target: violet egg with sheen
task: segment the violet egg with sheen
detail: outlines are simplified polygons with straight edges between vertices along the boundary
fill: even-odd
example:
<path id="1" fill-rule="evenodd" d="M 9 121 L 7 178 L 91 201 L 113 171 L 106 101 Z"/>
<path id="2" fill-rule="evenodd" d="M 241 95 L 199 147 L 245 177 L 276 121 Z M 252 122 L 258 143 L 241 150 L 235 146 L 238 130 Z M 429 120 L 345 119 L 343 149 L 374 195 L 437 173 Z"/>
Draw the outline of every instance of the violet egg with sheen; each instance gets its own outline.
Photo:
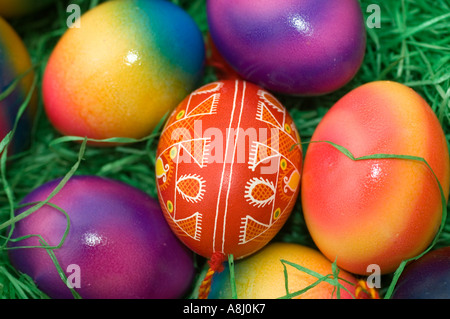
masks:
<path id="1" fill-rule="evenodd" d="M 338 1 L 320 0 L 207 0 L 208 21 L 212 40 L 223 57 L 243 78 L 274 92 L 295 95 L 319 95 L 335 91 L 350 81 L 360 68 L 365 54 L 366 36 L 362 10 L 357 0 L 342 0 Z"/>
<path id="2" fill-rule="evenodd" d="M 61 248 L 52 250 L 61 268 L 65 273 L 75 291 L 84 299 L 137 299 L 180 298 L 189 287 L 194 275 L 193 256 L 173 234 L 163 216 L 158 202 L 139 189 L 118 181 L 94 176 L 76 176 L 71 178 L 57 194 L 45 205 L 30 215 L 16 223 L 10 244 L 10 248 L 21 246 L 43 246 L 43 241 L 49 246 L 56 246 L 63 240 Z M 53 298 L 72 298 L 72 292 L 60 277 L 54 263 L 45 248 L 18 248 L 9 250 L 10 262 L 20 271 L 29 275 L 43 292 Z M 21 204 L 25 204 L 43 201 L 54 191 L 60 181 L 59 179 L 47 183 L 37 188 L 22 200 Z M 33 206 L 28 205 L 15 212 L 18 215 Z M 34 236 L 24 239 L 27 235 L 40 235 L 42 239 Z M 67 233 L 68 219 L 71 223 Z"/>

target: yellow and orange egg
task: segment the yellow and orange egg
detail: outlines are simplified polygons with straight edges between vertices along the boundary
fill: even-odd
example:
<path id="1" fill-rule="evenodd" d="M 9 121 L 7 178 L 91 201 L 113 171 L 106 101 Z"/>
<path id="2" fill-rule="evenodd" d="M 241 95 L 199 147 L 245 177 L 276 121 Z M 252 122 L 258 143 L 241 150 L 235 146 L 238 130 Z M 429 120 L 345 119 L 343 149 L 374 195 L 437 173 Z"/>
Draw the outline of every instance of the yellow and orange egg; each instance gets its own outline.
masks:
<path id="1" fill-rule="evenodd" d="M 47 64 L 43 80 L 43 96 L 46 112 L 52 124 L 61 134 L 100 139 L 123 137 L 139 139 L 149 135 L 162 119 L 167 114 L 198 85 L 202 77 L 205 57 L 203 38 L 194 20 L 183 10 L 171 2 L 160 0 L 148 1 L 140 0 L 107 1 L 83 14 L 80 19 L 80 27 L 74 27 L 67 30 L 54 49 Z"/>

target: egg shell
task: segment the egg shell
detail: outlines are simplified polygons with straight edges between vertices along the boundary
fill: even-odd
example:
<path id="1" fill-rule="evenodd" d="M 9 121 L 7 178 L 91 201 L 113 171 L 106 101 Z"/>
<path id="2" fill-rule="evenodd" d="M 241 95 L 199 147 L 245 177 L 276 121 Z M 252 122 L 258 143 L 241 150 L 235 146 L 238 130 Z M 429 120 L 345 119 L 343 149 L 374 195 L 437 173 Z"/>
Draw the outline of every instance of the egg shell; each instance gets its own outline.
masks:
<path id="1" fill-rule="evenodd" d="M 186 12 L 171 2 L 162 0 L 126 0 L 122 1 L 109 1 L 101 4 L 82 15 L 80 28 L 71 28 L 61 38 L 51 55 L 46 68 L 43 81 L 43 95 L 46 112 L 54 127 L 63 134 L 98 139 L 118 137 L 141 138 L 149 135 L 166 114 L 173 110 L 187 95 L 199 85 L 203 72 L 205 56 L 205 50 L 202 35 L 195 22 Z"/>
<path id="2" fill-rule="evenodd" d="M 274 299 L 286 296 L 284 267 L 281 260 L 285 260 L 313 271 L 324 276 L 333 274 L 331 262 L 315 249 L 293 243 L 286 243 L 276 242 L 268 245 L 253 255 L 235 263 L 234 268 L 236 287 L 236 294 L 239 299 Z M 290 265 L 286 264 L 288 280 L 289 293 L 295 293 L 315 283 L 319 279 Z M 228 299 L 232 298 L 228 265 L 225 270 L 219 273 L 215 273 L 213 277 L 209 299 Z M 333 299 L 337 297 L 334 285 L 324 282 L 292 298 L 299 299 Z M 340 299 L 351 299 L 355 294 L 356 277 L 344 271 L 339 271 L 339 277 L 351 283 L 340 280 L 339 281 L 351 294 L 340 287 Z"/>
<path id="3" fill-rule="evenodd" d="M 15 18 L 19 18 L 38 11 L 46 6 L 56 0 L 13 0 L 15 1 L 7 0 L 0 0 L 0 16 L 10 19 Z"/>
<path id="4" fill-rule="evenodd" d="M 114 180 L 93 176 L 74 176 L 67 183 L 49 202 L 65 210 L 70 219 L 70 229 L 62 247 L 53 251 L 66 277 L 74 273 L 68 270 L 69 265 L 79 265 L 80 287 L 75 289 L 83 299 L 102 299 L 179 298 L 185 293 L 194 276 L 193 254 L 176 238 L 168 226 L 162 214 L 158 201 L 132 186 Z M 10 260 L 15 267 L 33 278 L 40 289 L 53 298 L 72 298 L 71 292 L 59 276 L 56 268 L 45 249 L 31 248 L 9 250 Z M 12 239 L 38 233 L 51 246 L 59 244 L 67 226 L 66 216 L 56 208 L 46 205 L 29 216 L 16 223 Z M 46 183 L 39 187 L 23 199 L 22 204 L 45 200 L 59 183 L 60 179 Z M 11 243 L 11 247 L 40 245 L 37 236 Z M 17 215 L 31 207 L 27 206 L 17 211 Z"/>
<path id="5" fill-rule="evenodd" d="M 0 78 L 0 92 L 3 93 L 14 83 L 14 81 L 27 72 L 32 66 L 31 58 L 25 45 L 20 37 L 7 21 L 0 17 L 0 67 L 1 71 Z M 34 75 L 34 71 L 30 71 L 17 85 L 15 89 L 4 99 L 0 100 L 0 142 L 13 129 L 17 114 L 21 106 L 24 102 L 31 89 Z M 29 139 L 30 131 L 35 112 L 37 101 L 36 95 L 33 95 L 27 108 L 20 120 L 13 139 L 9 148 L 10 154 L 19 152 L 25 148 Z"/>
<path id="6" fill-rule="evenodd" d="M 294 123 L 285 107 L 272 95 L 255 84 L 239 80 L 225 80 L 207 84 L 192 93 L 177 107 L 169 118 L 161 134 L 157 150 L 156 163 L 157 190 L 159 200 L 166 218 L 174 232 L 193 251 L 207 258 L 211 257 L 213 253 L 233 254 L 236 259 L 249 255 L 261 248 L 280 230 L 292 211 L 299 191 L 302 162 L 302 152 L 299 135 Z"/>
<path id="7" fill-rule="evenodd" d="M 396 285 L 392 298 L 395 299 L 450 299 L 450 247 L 443 247 L 431 251 L 407 266 L 402 273 Z"/>
<path id="8" fill-rule="evenodd" d="M 245 79 L 275 92 L 296 95 L 319 95 L 334 91 L 348 83 L 355 75 L 361 66 L 365 54 L 366 36 L 363 15 L 358 0 L 327 1 L 323 0 L 207 0 L 207 14 L 211 38 L 227 62 Z"/>
<path id="9" fill-rule="evenodd" d="M 301 198 L 306 224 L 314 241 L 320 250 L 331 260 L 337 259 L 338 266 L 355 274 L 366 274 L 366 268 L 371 264 L 379 265 L 382 273 L 389 273 L 395 270 L 403 260 L 415 257 L 426 249 L 436 234 L 441 223 L 443 209 L 438 184 L 430 169 L 422 162 L 403 159 L 376 159 L 353 161 L 327 142 L 309 144 L 306 154 L 303 173 Z M 312 136 L 312 141 L 329 141 L 345 147 L 356 157 L 378 154 L 408 155 L 423 158 L 427 161 L 439 180 L 447 200 L 449 188 L 449 153 L 442 127 L 433 111 L 423 98 L 412 89 L 402 84 L 388 81 L 376 81 L 361 86 L 353 90 L 340 99 L 323 118 Z"/>

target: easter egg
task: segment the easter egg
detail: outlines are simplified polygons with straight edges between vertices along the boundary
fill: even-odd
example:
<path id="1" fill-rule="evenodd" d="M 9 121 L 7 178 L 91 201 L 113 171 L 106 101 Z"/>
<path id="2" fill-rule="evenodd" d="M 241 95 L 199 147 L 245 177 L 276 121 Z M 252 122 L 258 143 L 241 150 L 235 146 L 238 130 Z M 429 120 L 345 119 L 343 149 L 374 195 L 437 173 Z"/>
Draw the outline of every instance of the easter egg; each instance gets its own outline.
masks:
<path id="1" fill-rule="evenodd" d="M 14 85 L 14 81 L 19 80 L 15 88 L 0 101 L 0 141 L 4 139 L 7 134 L 12 131 L 20 108 L 26 99 L 31 90 L 34 74 L 32 70 L 32 64 L 30 56 L 22 40 L 13 28 L 4 19 L 0 17 L 0 67 L 1 71 L 0 78 L 0 94 L 6 94 L 5 92 Z M 10 146 L 9 150 L 13 153 L 23 150 L 27 143 L 35 111 L 37 100 L 34 94 L 19 122 Z"/>
<path id="2" fill-rule="evenodd" d="M 225 80 L 206 84 L 189 95 L 172 113 L 165 125 L 158 144 L 155 169 L 158 197 L 165 216 L 173 231 L 190 249 L 209 259 L 213 254 L 225 256 L 233 254 L 235 260 L 251 254 L 264 246 L 280 229 L 291 213 L 298 195 L 302 165 L 302 152 L 299 135 L 294 123 L 287 110 L 275 97 L 255 84 L 239 80 Z"/>
<path id="3" fill-rule="evenodd" d="M 63 240 L 61 248 L 52 250 L 62 270 L 67 277 L 67 282 L 84 299 L 104 299 L 179 298 L 186 292 L 194 275 L 193 254 L 177 239 L 168 226 L 162 214 L 158 201 L 150 197 L 145 193 L 131 186 L 118 181 L 94 176 L 73 176 L 65 185 L 47 204 L 15 224 L 12 239 L 30 235 L 34 236 L 18 241 L 10 241 L 10 248 L 21 246 L 44 246 L 39 236 L 50 246 L 56 246 Z M 45 248 L 18 248 L 9 250 L 11 262 L 17 269 L 33 278 L 40 289 L 53 298 L 72 298 L 71 291 L 59 275 L 54 263 Z M 46 200 L 59 183 L 59 179 L 40 186 L 23 199 L 22 204 L 27 205 L 16 212 L 16 216 L 31 208 L 31 203 Z M 64 238 L 69 220 L 70 226 Z"/>
<path id="4" fill-rule="evenodd" d="M 402 273 L 396 285 L 392 298 L 395 299 L 450 299 L 450 247 L 443 247 L 431 251 L 407 266 Z"/>
<path id="5" fill-rule="evenodd" d="M 192 18 L 179 7 L 169 1 L 159 0 L 125 0 L 123 1 L 109 1 L 101 4 L 82 15 L 80 28 L 70 28 L 62 37 L 54 49 L 47 64 L 43 80 L 43 96 L 46 112 L 51 122 L 61 134 L 99 139 L 122 137 L 139 139 L 149 135 L 166 114 L 170 113 L 187 95 L 199 85 L 203 71 L 205 56 L 202 34 Z"/>
<path id="6" fill-rule="evenodd" d="M 331 92 L 343 86 L 353 78 L 361 66 L 365 54 L 366 36 L 362 11 L 357 0 L 328 1 L 321 0 L 210 0 L 207 3 L 207 14 L 211 37 L 217 48 L 227 62 L 245 79 L 274 92 L 295 95 L 318 95 Z"/>
<path id="7" fill-rule="evenodd" d="M 274 299 L 287 296 L 285 284 L 286 280 L 283 263 L 285 261 L 290 263 L 284 263 L 287 271 L 287 278 L 289 297 L 297 299 L 326 299 L 337 298 L 336 286 L 328 282 L 322 282 L 300 294 L 296 293 L 316 283 L 322 276 L 333 275 L 332 263 L 318 251 L 312 248 L 293 243 L 284 243 L 276 242 L 268 245 L 253 255 L 238 261 L 234 265 L 234 271 L 237 299 Z M 229 268 L 221 272 L 214 274 L 209 299 L 232 299 Z M 344 271 L 339 271 L 340 293 L 339 297 L 343 299 L 350 299 L 355 296 L 356 278 L 352 275 Z M 320 278 L 311 275 L 300 269 L 296 268 L 292 264 L 298 265 L 319 274 Z"/>
<path id="8" fill-rule="evenodd" d="M 369 264 L 378 265 L 381 273 L 390 273 L 398 267 L 401 261 L 417 256 L 427 248 L 438 231 L 442 217 L 442 200 L 435 174 L 441 185 L 446 199 L 449 192 L 449 153 L 443 130 L 434 112 L 424 99 L 412 89 L 402 84 L 389 81 L 375 81 L 358 87 L 341 98 L 327 113 L 317 127 L 312 137 L 313 143 L 309 144 L 306 154 L 302 179 L 302 191 L 301 198 L 306 224 L 314 241 L 323 254 L 333 261 L 337 258 L 337 265 L 353 273 L 365 275 Z M 346 148 L 355 158 L 381 154 L 381 158 L 354 161 L 327 141 Z M 414 156 L 427 162 L 431 169 L 421 160 L 394 158 L 386 158 L 385 154 L 397 156 Z"/>
<path id="9" fill-rule="evenodd" d="M 7 0 L 0 0 L 0 16 L 7 18 L 19 18 L 37 11 L 41 9 L 50 3 L 55 0 L 38 0 L 40 1 L 32 0 L 13 0 L 15 1 Z"/>

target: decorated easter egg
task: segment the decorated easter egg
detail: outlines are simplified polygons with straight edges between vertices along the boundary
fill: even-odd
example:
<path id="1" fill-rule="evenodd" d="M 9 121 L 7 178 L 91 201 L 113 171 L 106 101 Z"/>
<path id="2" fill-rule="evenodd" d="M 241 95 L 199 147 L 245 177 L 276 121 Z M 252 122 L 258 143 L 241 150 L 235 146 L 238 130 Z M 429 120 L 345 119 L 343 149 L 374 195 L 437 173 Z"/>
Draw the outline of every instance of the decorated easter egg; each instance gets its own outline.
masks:
<path id="1" fill-rule="evenodd" d="M 0 16 L 0 94 L 5 94 L 4 98 L 0 99 L 0 141 L 4 139 L 7 134 L 12 131 L 20 108 L 27 100 L 27 95 L 31 94 L 27 107 L 19 122 L 9 149 L 13 153 L 23 150 L 27 143 L 36 107 L 36 96 L 31 92 L 34 73 L 32 69 L 32 63 L 28 52 L 22 40 L 13 28 Z M 15 85 L 14 89 L 9 94 L 7 90 Z M 14 83 L 18 80 L 17 84 Z"/>
<path id="2" fill-rule="evenodd" d="M 443 247 L 431 251 L 407 266 L 401 275 L 394 291 L 392 298 L 397 299 L 450 299 L 450 247 Z"/>
<path id="3" fill-rule="evenodd" d="M 255 84 L 239 80 L 225 80 L 207 84 L 190 94 L 173 112 L 162 131 L 157 150 L 156 163 L 157 193 L 165 216 L 173 231 L 193 251 L 207 258 L 214 254 L 225 256 L 232 254 L 237 259 L 247 256 L 261 248 L 277 233 L 289 216 L 296 202 L 299 190 L 302 165 L 302 152 L 299 135 L 294 123 L 285 107 L 272 95 Z"/>
<path id="4" fill-rule="evenodd" d="M 50 3 L 56 0 L 38 0 L 40 1 L 32 0 L 13 0 L 15 1 L 7 0 L 0 0 L 0 16 L 7 18 L 19 18 L 37 11 L 41 9 Z"/>
<path id="5" fill-rule="evenodd" d="M 358 281 L 354 276 L 344 271 L 339 271 L 339 285 L 324 281 L 317 283 L 325 276 L 333 277 L 332 263 L 318 251 L 312 248 L 293 243 L 281 243 L 277 242 L 270 244 L 251 256 L 238 261 L 234 265 L 234 271 L 237 299 L 273 299 L 280 298 L 311 299 L 325 299 L 338 298 L 337 291 L 339 287 L 339 298 L 346 299 L 354 298 Z M 224 271 L 214 274 L 209 299 L 232 299 L 229 266 Z M 305 270 L 315 272 L 318 276 L 309 275 Z M 286 291 L 286 277 L 289 291 Z M 286 266 L 287 275 L 283 272 Z M 364 293 L 360 296 L 368 297 Z"/>
<path id="6" fill-rule="evenodd" d="M 46 112 L 51 122 L 62 134 L 97 139 L 104 139 L 116 137 L 141 138 L 149 135 L 166 114 L 170 113 L 187 95 L 199 85 L 204 65 L 205 53 L 202 34 L 192 18 L 179 7 L 169 1 L 159 0 L 126 0 L 105 2 L 82 15 L 80 28 L 71 28 L 64 34 L 56 46 L 48 62 L 43 79 L 43 95 Z"/>
<path id="7" fill-rule="evenodd" d="M 412 89 L 402 84 L 388 81 L 376 81 L 361 86 L 353 90 L 340 99 L 323 118 L 314 133 L 306 154 L 302 179 L 302 203 L 306 224 L 318 248 L 331 260 L 337 259 L 338 266 L 355 274 L 365 274 L 369 265 L 378 265 L 382 274 L 394 271 L 402 261 L 417 256 L 426 249 L 436 235 L 442 220 L 442 197 L 448 198 L 450 173 L 449 168 L 449 152 L 442 128 L 434 112 L 424 99 Z M 355 158 L 376 155 L 380 157 L 354 161 L 335 146 L 346 148 Z M 444 192 L 441 196 L 437 179 L 441 185 Z M 414 158 L 399 158 L 401 156 L 414 156 Z M 397 158 L 386 158 L 391 155 Z"/>
<path id="8" fill-rule="evenodd" d="M 60 248 L 52 250 L 61 269 L 67 277 L 67 283 L 62 280 L 55 265 L 45 248 L 17 248 L 9 251 L 11 262 L 19 270 L 31 276 L 41 290 L 53 298 L 72 298 L 69 286 L 85 299 L 102 299 L 179 298 L 186 292 L 194 275 L 193 254 L 178 240 L 170 229 L 162 214 L 158 201 L 132 186 L 114 180 L 93 176 L 74 176 L 65 185 L 46 205 L 16 223 L 12 238 L 25 238 L 22 236 L 32 236 L 19 241 L 10 242 L 11 248 L 21 246 L 44 246 L 43 240 L 49 246 L 56 246 L 63 242 Z M 61 180 L 55 180 L 38 187 L 22 200 L 22 204 L 27 205 L 17 211 L 16 216 L 31 208 L 31 203 L 46 200 Z"/>
<path id="9" fill-rule="evenodd" d="M 207 12 L 211 38 L 226 61 L 245 79 L 276 92 L 295 95 L 316 95 L 328 93 L 342 87 L 352 79 L 360 68 L 365 54 L 366 37 L 362 11 L 357 0 L 328 1 L 324 0 L 207 0 Z"/>

